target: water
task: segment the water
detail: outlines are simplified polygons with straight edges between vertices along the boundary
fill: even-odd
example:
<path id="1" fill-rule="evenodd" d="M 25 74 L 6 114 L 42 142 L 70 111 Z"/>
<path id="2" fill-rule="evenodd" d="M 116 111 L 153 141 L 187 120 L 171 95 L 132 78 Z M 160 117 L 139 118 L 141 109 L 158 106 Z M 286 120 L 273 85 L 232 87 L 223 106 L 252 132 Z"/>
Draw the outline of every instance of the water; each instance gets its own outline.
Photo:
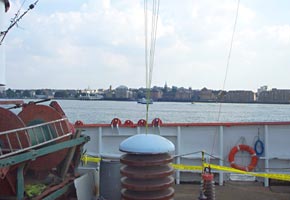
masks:
<path id="1" fill-rule="evenodd" d="M 224 122 L 253 122 L 276 121 L 290 121 L 290 105 L 282 104 L 284 105 L 258 104 L 230 104 L 208 103 L 193 103 L 195 104 L 188 103 L 166 102 L 155 102 L 150 106 L 149 113 L 149 123 L 155 118 L 160 118 L 164 123 L 177 122 L 215 122 L 219 121 Z M 110 123 L 113 118 L 117 117 L 123 122 L 128 119 L 132 120 L 135 124 L 140 119 L 145 119 L 146 105 L 138 104 L 135 102 L 107 101 L 89 101 L 67 100 L 57 100 L 63 109 L 71 122 L 75 122 L 77 120 L 81 120 L 85 123 Z M 221 111 L 219 115 L 219 110 Z"/>

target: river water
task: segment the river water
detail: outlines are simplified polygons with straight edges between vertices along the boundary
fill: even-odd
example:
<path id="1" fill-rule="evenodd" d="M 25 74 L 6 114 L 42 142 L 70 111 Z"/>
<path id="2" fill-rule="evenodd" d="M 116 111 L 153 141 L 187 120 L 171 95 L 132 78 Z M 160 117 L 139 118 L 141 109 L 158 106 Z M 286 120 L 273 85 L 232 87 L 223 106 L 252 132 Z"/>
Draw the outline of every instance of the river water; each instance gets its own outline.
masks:
<path id="1" fill-rule="evenodd" d="M 175 122 L 218 122 L 216 121 L 225 122 L 254 122 L 277 121 L 290 121 L 290 105 L 284 104 L 280 105 L 276 104 L 275 105 L 269 104 L 231 104 L 209 103 L 193 103 L 195 104 L 188 103 L 166 102 L 155 102 L 149 106 L 149 123 L 155 118 L 160 118 L 164 123 Z M 137 102 L 115 101 L 90 101 L 68 100 L 58 100 L 64 111 L 71 122 L 75 122 L 77 120 L 81 120 L 85 123 L 110 123 L 113 118 L 117 117 L 123 122 L 128 119 L 132 120 L 135 124 L 140 119 L 145 119 L 146 113 L 146 105 L 135 103 Z"/>

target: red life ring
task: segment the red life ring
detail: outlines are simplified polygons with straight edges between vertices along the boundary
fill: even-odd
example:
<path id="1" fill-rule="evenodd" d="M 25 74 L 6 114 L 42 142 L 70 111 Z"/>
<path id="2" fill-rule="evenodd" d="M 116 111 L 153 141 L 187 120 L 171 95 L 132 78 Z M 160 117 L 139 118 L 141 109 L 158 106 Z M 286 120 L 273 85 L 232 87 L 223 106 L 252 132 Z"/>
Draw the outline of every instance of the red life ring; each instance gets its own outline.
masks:
<path id="1" fill-rule="evenodd" d="M 231 167 L 244 171 L 251 171 L 256 167 L 258 160 L 258 158 L 254 149 L 247 145 L 241 144 L 232 148 L 229 154 L 229 157 L 228 157 Z M 235 156 L 235 154 L 239 151 L 247 151 L 251 156 L 251 163 L 247 166 L 241 166 L 236 164 L 234 160 Z"/>
<path id="2" fill-rule="evenodd" d="M 111 126 L 114 127 L 119 127 L 122 123 L 120 119 L 118 118 L 114 118 L 111 122 Z"/>
<path id="3" fill-rule="evenodd" d="M 132 127 L 134 125 L 133 121 L 129 120 L 127 120 L 124 122 L 124 126 L 128 127 Z"/>
<path id="4" fill-rule="evenodd" d="M 140 119 L 137 123 L 138 126 L 146 126 L 147 123 L 146 120 L 142 119 Z"/>
<path id="5" fill-rule="evenodd" d="M 159 118 L 155 118 L 154 120 L 153 118 L 152 125 L 154 127 L 160 127 L 162 124 L 162 120 Z"/>
<path id="6" fill-rule="evenodd" d="M 83 126 L 84 124 L 81 120 L 77 120 L 75 123 L 76 126 Z"/>

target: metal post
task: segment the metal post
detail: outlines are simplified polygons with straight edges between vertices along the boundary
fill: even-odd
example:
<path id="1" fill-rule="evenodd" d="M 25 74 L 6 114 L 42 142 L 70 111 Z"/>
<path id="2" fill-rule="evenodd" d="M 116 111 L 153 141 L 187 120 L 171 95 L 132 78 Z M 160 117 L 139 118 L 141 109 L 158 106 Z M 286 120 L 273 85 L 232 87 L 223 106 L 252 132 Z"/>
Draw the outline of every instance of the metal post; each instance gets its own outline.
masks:
<path id="1" fill-rule="evenodd" d="M 17 170 L 17 200 L 23 200 L 24 198 L 24 179 L 23 172 L 24 166 L 25 164 L 23 163 L 22 165 L 21 163 Z"/>
<path id="2" fill-rule="evenodd" d="M 269 134 L 268 125 L 265 125 L 265 134 L 264 138 L 265 142 L 265 149 L 264 147 L 265 151 L 264 153 L 265 155 L 265 169 L 266 167 L 265 172 L 268 173 L 269 173 L 269 159 L 268 150 L 269 146 L 268 139 Z M 264 178 L 264 186 L 267 187 L 269 186 L 269 180 L 268 178 Z"/>
<path id="3" fill-rule="evenodd" d="M 181 129 L 179 125 L 177 128 L 177 141 L 176 154 L 178 155 L 180 155 L 181 141 Z M 176 170 L 176 184 L 180 184 L 180 170 Z M 176 163 L 179 164 L 180 164 L 180 157 L 178 156 L 176 159 Z"/>
<path id="4" fill-rule="evenodd" d="M 64 180 L 66 176 L 69 169 L 69 167 L 73 159 L 74 154 L 75 156 L 76 147 L 78 146 L 73 146 L 73 148 L 72 146 L 66 156 L 65 160 L 64 160 L 62 165 L 61 166 L 60 175 L 62 179 L 63 180 Z M 73 139 L 81 137 L 80 136 L 82 131 L 81 130 L 77 130 L 75 134 L 73 135 Z"/>
<path id="5" fill-rule="evenodd" d="M 205 162 L 204 151 L 202 151 L 202 164 L 201 162 L 202 166 L 202 170 L 201 173 L 205 172 L 204 171 L 204 164 Z"/>
<path id="6" fill-rule="evenodd" d="M 224 147 L 223 142 L 223 126 L 220 126 L 219 129 L 219 144 L 220 142 L 219 148 L 220 146 L 219 151 L 219 165 L 222 166 L 224 165 L 223 158 L 223 145 Z M 221 170 L 219 173 L 219 185 L 223 185 L 223 173 Z"/>
<path id="7" fill-rule="evenodd" d="M 99 127 L 99 132 L 98 137 L 99 135 L 98 142 L 98 149 L 99 153 L 98 151 L 100 157 L 102 154 L 102 127 Z"/>

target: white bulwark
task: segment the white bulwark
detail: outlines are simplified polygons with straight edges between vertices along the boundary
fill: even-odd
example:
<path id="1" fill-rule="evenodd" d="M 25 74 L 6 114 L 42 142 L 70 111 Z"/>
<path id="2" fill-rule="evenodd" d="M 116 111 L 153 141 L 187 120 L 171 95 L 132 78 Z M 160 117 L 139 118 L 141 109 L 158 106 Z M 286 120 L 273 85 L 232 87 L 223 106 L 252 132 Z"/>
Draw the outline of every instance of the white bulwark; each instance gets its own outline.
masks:
<path id="1" fill-rule="evenodd" d="M 253 172 L 261 174 L 269 174 L 274 173 L 290 175 L 289 167 L 290 159 L 290 122 L 247 122 L 225 123 L 220 123 L 164 123 L 159 127 L 148 127 L 148 132 L 164 137 L 173 143 L 175 147 L 174 156 L 174 163 L 192 166 L 200 166 L 202 161 L 202 151 L 205 152 L 205 160 L 209 163 L 221 166 L 230 167 L 229 156 L 231 149 L 240 144 L 244 144 L 254 149 L 259 138 L 263 146 L 256 149 L 260 154 L 257 162 L 254 167 Z M 90 136 L 90 141 L 84 145 L 84 151 L 90 156 L 118 158 L 123 154 L 118 148 L 120 144 L 128 138 L 145 132 L 146 127 L 140 127 L 136 124 L 129 126 L 122 125 L 114 127 L 109 124 L 85 124 L 75 128 L 84 130 L 84 134 Z M 198 181 L 200 180 L 200 170 L 190 171 L 186 169 L 177 169 L 175 175 L 176 183 Z M 249 165 L 252 156 L 247 152 L 240 151 L 236 155 L 234 160 L 238 165 L 245 166 Z M 221 185 L 226 181 L 233 179 L 232 172 L 217 171 L 213 170 L 217 182 Z M 256 177 L 257 182 L 264 182 L 264 186 L 269 186 L 268 178 Z M 122 151 L 131 151 L 131 149 L 121 147 Z M 146 144 L 141 142 L 143 144 L 137 143 L 141 147 Z M 152 139 L 152 146 L 156 145 Z"/>

